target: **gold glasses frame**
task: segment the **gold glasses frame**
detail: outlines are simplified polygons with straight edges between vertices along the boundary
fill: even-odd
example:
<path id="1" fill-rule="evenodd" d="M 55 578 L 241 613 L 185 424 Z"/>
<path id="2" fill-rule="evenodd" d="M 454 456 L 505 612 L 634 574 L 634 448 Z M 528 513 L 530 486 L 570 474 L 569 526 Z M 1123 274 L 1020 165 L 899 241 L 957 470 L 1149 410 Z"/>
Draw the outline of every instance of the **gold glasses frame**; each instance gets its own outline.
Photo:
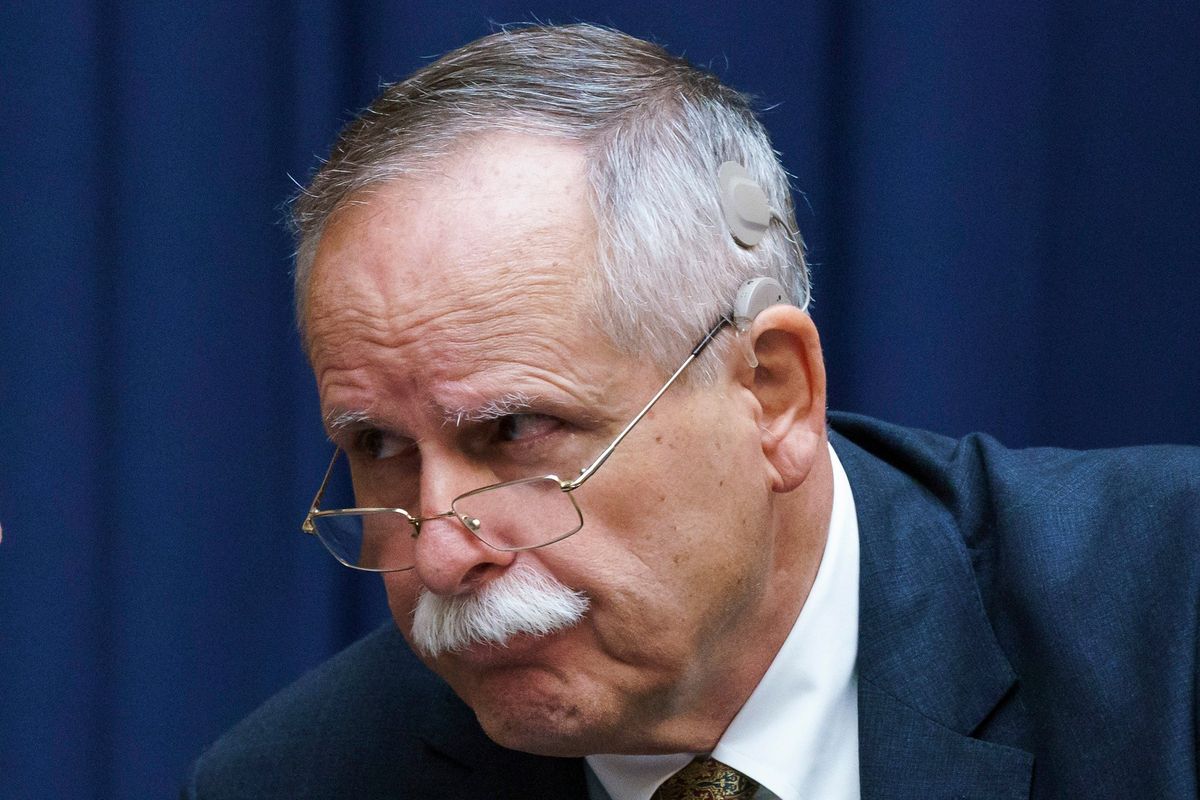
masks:
<path id="1" fill-rule="evenodd" d="M 687 357 L 641 410 L 617 435 L 591 464 L 581 469 L 580 474 L 571 480 L 564 480 L 553 474 L 530 477 L 492 484 L 471 490 L 453 498 L 450 511 L 423 517 L 416 517 L 403 508 L 372 507 L 318 510 L 342 448 L 336 448 L 301 527 L 303 533 L 321 538 L 314 523 L 315 519 L 340 516 L 378 514 L 397 514 L 405 518 L 411 526 L 413 539 L 419 536 L 422 523 L 439 519 L 450 518 L 458 520 L 476 539 L 492 549 L 505 552 L 517 552 L 541 548 L 570 537 L 583 528 L 583 513 L 571 493 L 585 483 L 608 459 L 617 447 L 694 360 L 704 351 L 721 330 L 733 323 L 729 317 L 722 317 L 693 348 Z M 537 544 L 511 547 L 497 547 L 478 535 L 479 520 L 456 511 L 455 507 L 460 501 L 482 493 L 499 489 L 543 481 L 554 481 L 570 501 L 578 515 L 579 523 L 575 528 L 548 541 Z M 343 565 L 355 570 L 371 572 L 397 572 L 411 570 L 413 566 L 382 569 L 374 569 L 347 563 L 326 544 L 326 548 Z"/>

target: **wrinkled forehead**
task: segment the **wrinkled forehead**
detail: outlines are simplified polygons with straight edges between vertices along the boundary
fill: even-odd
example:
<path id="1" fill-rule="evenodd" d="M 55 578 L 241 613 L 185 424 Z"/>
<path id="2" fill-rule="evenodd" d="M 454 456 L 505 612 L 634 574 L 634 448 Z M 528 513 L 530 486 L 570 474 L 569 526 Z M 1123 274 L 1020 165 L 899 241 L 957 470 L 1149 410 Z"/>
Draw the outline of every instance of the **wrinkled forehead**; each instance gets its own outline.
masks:
<path id="1" fill-rule="evenodd" d="M 441 363 L 470 349 L 476 358 L 507 348 L 536 349 L 545 337 L 587 325 L 584 314 L 596 252 L 595 222 L 587 197 L 582 154 L 573 146 L 529 137 L 496 136 L 464 149 L 434 167 L 358 191 L 331 219 L 318 246 L 308 290 L 306 326 L 314 365 L 357 348 L 407 348 L 408 356 L 428 345 L 437 345 Z"/>

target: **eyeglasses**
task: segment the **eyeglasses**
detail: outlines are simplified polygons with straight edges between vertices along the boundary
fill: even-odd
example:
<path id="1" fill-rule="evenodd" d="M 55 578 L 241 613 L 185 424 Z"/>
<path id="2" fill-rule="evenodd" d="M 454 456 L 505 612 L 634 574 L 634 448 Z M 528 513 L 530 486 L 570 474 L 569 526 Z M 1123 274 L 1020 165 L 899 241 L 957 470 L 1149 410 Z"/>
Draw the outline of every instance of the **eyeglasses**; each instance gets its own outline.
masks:
<path id="1" fill-rule="evenodd" d="M 449 511 L 420 518 L 401 508 L 354 508 L 318 510 L 341 450 L 336 449 L 300 530 L 317 537 L 334 557 L 348 568 L 371 572 L 395 572 L 414 568 L 415 543 L 425 522 L 447 518 L 457 520 L 480 541 L 498 551 L 514 552 L 539 548 L 563 540 L 583 528 L 583 514 L 571 492 L 583 485 L 605 462 L 615 449 L 684 371 L 731 321 L 724 317 L 698 342 L 684 361 L 643 408 L 588 467 L 583 468 L 574 480 L 563 480 L 552 474 L 492 484 L 461 494 L 451 502 Z"/>

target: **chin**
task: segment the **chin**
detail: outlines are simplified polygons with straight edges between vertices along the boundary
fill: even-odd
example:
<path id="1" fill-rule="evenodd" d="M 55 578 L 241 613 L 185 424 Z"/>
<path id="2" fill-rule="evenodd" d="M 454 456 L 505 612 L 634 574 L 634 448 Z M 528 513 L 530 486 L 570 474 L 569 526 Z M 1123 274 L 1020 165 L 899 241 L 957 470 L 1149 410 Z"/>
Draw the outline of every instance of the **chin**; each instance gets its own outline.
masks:
<path id="1" fill-rule="evenodd" d="M 596 729 L 601 727 L 588 720 L 577 705 L 528 705 L 516 708 L 503 704 L 485 703 L 475 709 L 477 718 L 486 735 L 496 743 L 506 748 L 543 756 L 566 757 L 580 757 L 605 750 L 603 743 L 606 738 Z M 504 705 L 509 707 L 498 708 L 493 705 Z"/>
<path id="2" fill-rule="evenodd" d="M 486 735 L 502 747 L 545 756 L 575 757 L 603 751 L 609 728 L 599 706 L 585 687 L 578 686 L 560 672 L 534 668 L 508 668 L 474 676 L 461 686 L 451 679 L 451 685 L 472 709 Z"/>
<path id="3" fill-rule="evenodd" d="M 581 645 L 577 627 L 544 637 L 516 636 L 502 646 L 483 645 L 425 660 L 432 670 L 443 678 L 474 713 L 485 734 L 497 744 L 510 749 L 546 756 L 574 757 L 603 752 L 613 752 L 627 726 L 622 724 L 622 713 L 628 711 L 628 697 L 620 677 L 628 678 L 618 664 L 612 664 L 585 639 Z"/>

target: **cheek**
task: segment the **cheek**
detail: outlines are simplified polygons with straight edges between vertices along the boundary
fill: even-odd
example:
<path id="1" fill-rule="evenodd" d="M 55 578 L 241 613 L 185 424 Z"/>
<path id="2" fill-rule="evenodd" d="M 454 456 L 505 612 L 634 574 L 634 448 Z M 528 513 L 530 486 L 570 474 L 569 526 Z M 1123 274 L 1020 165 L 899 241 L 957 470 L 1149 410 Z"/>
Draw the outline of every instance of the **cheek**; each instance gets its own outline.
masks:
<path id="1" fill-rule="evenodd" d="M 681 621 L 719 612 L 720 597 L 745 591 L 764 578 L 772 550 L 769 531 L 770 483 L 761 467 L 761 453 L 752 436 L 739 436 L 737 431 L 716 427 L 729 424 L 728 418 L 697 416 L 707 422 L 678 437 L 654 436 L 637 464 L 614 461 L 611 476 L 597 474 L 593 492 L 580 496 L 586 525 L 576 538 L 562 543 L 581 550 L 584 540 L 595 546 L 589 560 L 593 574 L 604 574 L 608 585 L 621 587 L 630 602 L 640 601 L 641 608 L 628 611 L 630 615 L 652 608 Z"/>
<path id="2" fill-rule="evenodd" d="M 762 533 L 757 514 L 764 507 L 770 487 L 765 480 L 755 480 L 755 450 L 723 436 L 699 434 L 673 441 L 666 438 L 654 444 L 650 465 L 622 492 L 620 501 L 609 506 L 615 524 L 632 533 L 628 545 L 657 559 L 663 566 L 704 571 L 706 562 L 734 559 L 747 543 L 746 532 Z"/>
<path id="3" fill-rule="evenodd" d="M 757 541 L 765 527 L 756 517 L 752 502 L 739 498 L 736 493 L 752 494 L 744 484 L 725 493 L 730 480 L 694 458 L 690 465 L 631 477 L 630 484 L 619 487 L 607 482 L 580 499 L 586 525 L 576 536 L 552 546 L 539 556 L 560 579 L 591 594 L 593 601 L 593 623 L 597 633 L 611 648 L 658 649 L 663 651 L 694 646 L 707 619 L 724 614 L 723 608 L 755 583 L 755 575 L 765 571 L 766 543 Z"/>

